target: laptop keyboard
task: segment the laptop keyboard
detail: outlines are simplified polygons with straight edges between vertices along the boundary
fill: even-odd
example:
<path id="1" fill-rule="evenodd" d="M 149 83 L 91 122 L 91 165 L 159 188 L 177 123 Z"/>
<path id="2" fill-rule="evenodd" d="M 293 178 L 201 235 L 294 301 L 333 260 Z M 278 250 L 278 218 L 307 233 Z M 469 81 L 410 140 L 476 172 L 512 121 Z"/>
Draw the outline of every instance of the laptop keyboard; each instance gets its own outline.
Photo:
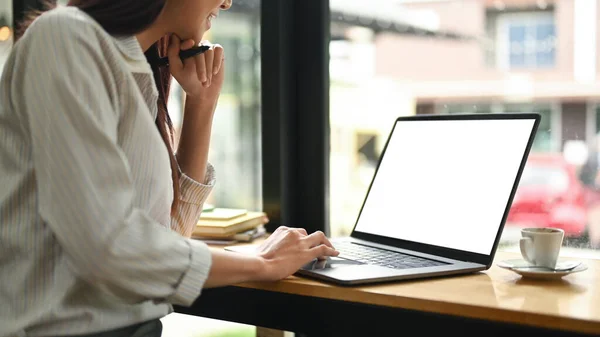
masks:
<path id="1" fill-rule="evenodd" d="M 339 257 L 342 258 L 359 262 L 366 264 L 377 265 L 390 268 L 399 269 L 417 268 L 438 266 L 447 264 L 447 263 L 436 261 L 388 250 L 347 242 L 338 242 L 333 245 L 340 253 Z"/>

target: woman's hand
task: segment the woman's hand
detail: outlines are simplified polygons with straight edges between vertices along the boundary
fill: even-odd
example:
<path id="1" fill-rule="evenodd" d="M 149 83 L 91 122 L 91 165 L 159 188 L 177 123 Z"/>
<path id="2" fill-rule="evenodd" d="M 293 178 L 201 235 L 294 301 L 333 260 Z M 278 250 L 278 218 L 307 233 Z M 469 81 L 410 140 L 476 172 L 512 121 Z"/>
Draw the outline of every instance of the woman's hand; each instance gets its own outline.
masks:
<path id="1" fill-rule="evenodd" d="M 218 248 L 212 249 L 212 263 L 210 272 L 204 286 L 207 288 L 218 287 L 252 281 L 278 281 L 293 274 L 306 264 L 316 259 L 323 259 L 329 256 L 338 256 L 339 252 L 334 249 L 329 241 L 322 232 L 316 232 L 310 235 L 303 229 L 280 227 L 262 243 L 254 253 L 248 254 L 229 252 Z"/>
<path id="2" fill-rule="evenodd" d="M 259 246 L 258 253 L 265 261 L 265 280 L 270 281 L 282 279 L 291 275 L 301 268 L 304 265 L 316 259 L 323 259 L 329 256 L 338 256 L 339 252 L 334 249 L 331 243 L 326 237 L 323 232 L 316 232 L 310 235 L 303 229 L 295 228 L 289 228 L 282 226 L 277 229 L 270 237 Z"/>
<path id="3" fill-rule="evenodd" d="M 168 52 L 170 67 L 170 72 L 190 98 L 215 105 L 221 90 L 224 78 L 224 51 L 221 45 L 216 44 L 212 45 L 208 42 L 204 40 L 203 45 L 209 45 L 212 47 L 205 52 L 194 57 L 186 59 L 182 62 L 179 56 L 179 51 L 190 49 L 195 45 L 193 40 L 182 41 L 174 33 L 171 37 Z"/>

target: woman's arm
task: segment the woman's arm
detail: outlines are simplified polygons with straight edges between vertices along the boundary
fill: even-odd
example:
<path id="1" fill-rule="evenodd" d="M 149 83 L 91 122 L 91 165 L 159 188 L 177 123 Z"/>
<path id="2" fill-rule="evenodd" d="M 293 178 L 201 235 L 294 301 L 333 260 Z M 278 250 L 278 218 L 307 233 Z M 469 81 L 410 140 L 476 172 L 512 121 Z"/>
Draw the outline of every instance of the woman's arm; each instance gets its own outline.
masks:
<path id="1" fill-rule="evenodd" d="M 256 281 L 265 278 L 267 270 L 266 265 L 266 260 L 257 255 L 247 255 L 233 252 L 229 252 L 218 248 L 212 248 L 211 251 L 213 264 L 212 263 L 208 278 L 203 287 L 210 288 L 235 284 L 250 281 Z"/>
<path id="2" fill-rule="evenodd" d="M 169 46 L 170 70 L 172 74 L 186 92 L 186 96 L 182 128 L 176 157 L 182 174 L 180 181 L 180 200 L 176 214 L 172 217 L 172 228 L 186 237 L 190 237 L 202 211 L 203 204 L 211 191 L 214 184 L 214 170 L 208 161 L 213 118 L 224 77 L 223 56 L 223 48 L 217 45 L 203 54 L 182 62 L 178 55 L 182 45 L 191 46 L 193 41 L 180 42 L 177 36 L 173 35 Z"/>
<path id="3" fill-rule="evenodd" d="M 194 180 L 200 182 L 204 182 L 207 169 L 208 158 L 213 118 L 216 105 L 212 102 L 207 102 L 202 98 L 190 97 L 188 94 L 185 104 L 182 130 L 177 153 L 177 159 L 182 172 Z"/>
<path id="4" fill-rule="evenodd" d="M 275 281 L 291 275 L 307 263 L 315 259 L 339 255 L 322 232 L 318 232 L 308 235 L 304 229 L 282 227 L 277 229 L 257 250 L 255 255 L 247 255 L 216 249 L 212 250 L 212 266 L 204 287 L 217 287 L 249 281 Z"/>
<path id="5" fill-rule="evenodd" d="M 181 40 L 173 34 L 169 48 L 170 71 L 186 93 L 183 123 L 177 153 L 177 160 L 182 171 L 191 178 L 199 182 L 205 181 L 205 175 L 207 167 L 213 118 L 224 79 L 225 67 L 224 68 L 223 48 L 219 45 L 215 45 L 208 51 L 193 58 L 187 59 L 183 62 L 179 59 L 179 52 L 182 48 Z M 185 42 L 186 46 L 192 45 Z"/>
<path id="6" fill-rule="evenodd" d="M 201 101 L 196 98 L 188 97 L 185 104 L 183 127 L 176 156 L 181 172 L 179 201 L 177 212 L 172 218 L 172 228 L 186 237 L 190 237 L 203 209 L 203 205 L 215 183 L 215 176 L 214 169 L 208 162 L 208 157 L 213 116 L 216 104 L 206 104 L 206 101 Z"/>
<path id="7" fill-rule="evenodd" d="M 186 100 L 184 115 L 184 121 L 178 150 L 176 156 L 181 172 L 179 183 L 180 187 L 179 203 L 176 212 L 172 217 L 171 228 L 186 237 L 191 236 L 202 211 L 204 202 L 208 197 L 215 183 L 214 169 L 208 162 L 208 155 L 210 143 L 210 137 L 214 107 L 209 106 L 207 111 L 202 111 L 208 107 L 204 102 L 198 102 L 197 99 L 190 98 Z"/>

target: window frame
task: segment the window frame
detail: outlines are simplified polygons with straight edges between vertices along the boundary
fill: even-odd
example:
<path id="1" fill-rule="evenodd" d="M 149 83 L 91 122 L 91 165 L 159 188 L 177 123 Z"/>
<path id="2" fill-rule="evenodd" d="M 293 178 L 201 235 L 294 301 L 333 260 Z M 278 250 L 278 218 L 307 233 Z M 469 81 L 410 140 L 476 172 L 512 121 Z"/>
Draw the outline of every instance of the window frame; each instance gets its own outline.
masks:
<path id="1" fill-rule="evenodd" d="M 263 206 L 271 221 L 267 228 L 271 232 L 280 225 L 305 228 L 309 232 L 321 231 L 329 236 L 329 160 L 330 138 L 329 109 L 329 44 L 331 33 L 329 0 L 261 0 L 262 110 L 262 142 Z M 307 45 L 299 41 L 311 41 Z"/>
<path id="2" fill-rule="evenodd" d="M 509 30 L 511 25 L 523 22 L 526 27 L 532 26 L 531 22 L 536 22 L 536 25 L 542 22 L 550 22 L 554 25 L 555 33 L 555 39 L 557 39 L 557 29 L 554 11 L 543 10 L 545 11 L 533 11 L 513 13 L 503 13 L 497 16 L 496 21 L 496 63 L 500 70 L 528 70 L 551 69 L 556 66 L 557 56 L 555 43 L 554 50 L 554 60 L 553 64 L 544 66 L 539 66 L 536 61 L 532 64 L 528 64 L 526 59 L 524 66 L 513 66 L 510 62 L 510 43 Z"/>

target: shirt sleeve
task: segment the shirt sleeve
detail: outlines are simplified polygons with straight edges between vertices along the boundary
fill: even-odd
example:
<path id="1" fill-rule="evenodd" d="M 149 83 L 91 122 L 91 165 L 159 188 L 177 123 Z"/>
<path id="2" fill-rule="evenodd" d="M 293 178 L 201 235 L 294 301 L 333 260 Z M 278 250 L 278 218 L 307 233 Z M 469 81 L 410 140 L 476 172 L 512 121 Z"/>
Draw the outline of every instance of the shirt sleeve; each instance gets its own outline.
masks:
<path id="1" fill-rule="evenodd" d="M 20 69 L 15 72 L 21 77 L 19 111 L 25 114 L 32 137 L 32 156 L 37 182 L 40 215 L 61 246 L 71 269 L 80 277 L 92 283 L 99 283 L 114 290 L 125 302 L 137 302 L 145 300 L 164 301 L 180 305 L 189 305 L 199 296 L 211 265 L 211 253 L 205 244 L 188 239 L 156 222 L 143 210 L 133 206 L 134 187 L 126 158 L 117 141 L 117 129 L 120 116 L 117 85 L 120 80 L 102 53 L 97 28 L 85 21 L 48 15 L 40 18 L 30 28 L 27 39 L 32 52 L 21 53 Z"/>
<path id="2" fill-rule="evenodd" d="M 180 196 L 177 210 L 172 219 L 171 228 L 186 237 L 191 237 L 194 229 L 199 219 L 202 212 L 204 203 L 210 194 L 215 184 L 215 171 L 212 165 L 208 163 L 204 182 L 200 183 L 182 172 L 180 178 Z"/>

